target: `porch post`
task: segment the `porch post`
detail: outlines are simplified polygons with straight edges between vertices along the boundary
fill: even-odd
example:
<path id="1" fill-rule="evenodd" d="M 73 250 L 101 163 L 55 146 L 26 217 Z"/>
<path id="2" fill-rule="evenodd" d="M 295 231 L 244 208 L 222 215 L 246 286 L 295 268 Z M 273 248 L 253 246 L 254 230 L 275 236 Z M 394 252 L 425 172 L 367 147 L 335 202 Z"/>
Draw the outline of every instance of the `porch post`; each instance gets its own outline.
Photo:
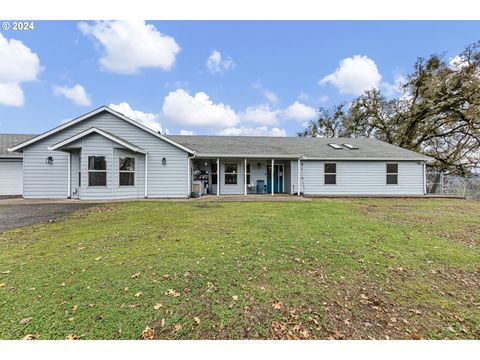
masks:
<path id="1" fill-rule="evenodd" d="M 221 159 L 217 158 L 217 196 L 221 195 L 220 194 L 220 177 L 221 179 L 220 172 L 220 160 Z"/>
<path id="2" fill-rule="evenodd" d="M 300 167 L 301 166 L 300 157 L 297 161 L 297 195 L 300 196 L 300 183 L 301 185 L 300 176 L 301 176 Z"/>
<path id="3" fill-rule="evenodd" d="M 70 198 L 71 196 L 71 154 L 72 153 L 68 152 L 68 157 L 67 162 L 68 160 L 67 169 L 68 172 L 67 177 L 67 198 Z"/>
<path id="4" fill-rule="evenodd" d="M 246 197 L 247 193 L 247 160 L 245 157 L 244 162 L 244 194 Z"/>
<path id="5" fill-rule="evenodd" d="M 272 157 L 271 164 L 271 195 L 274 195 L 274 160 Z"/>

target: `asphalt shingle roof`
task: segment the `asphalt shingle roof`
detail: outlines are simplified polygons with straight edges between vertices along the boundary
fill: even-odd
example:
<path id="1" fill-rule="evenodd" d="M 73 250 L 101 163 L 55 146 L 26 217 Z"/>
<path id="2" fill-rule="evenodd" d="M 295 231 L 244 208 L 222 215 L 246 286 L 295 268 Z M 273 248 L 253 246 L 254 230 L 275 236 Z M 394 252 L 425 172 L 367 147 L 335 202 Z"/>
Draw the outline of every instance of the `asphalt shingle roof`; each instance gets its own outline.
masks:
<path id="1" fill-rule="evenodd" d="M 29 134 L 0 134 L 0 158 L 22 158 L 23 154 L 19 152 L 8 152 L 8 148 L 25 141 L 37 135 Z"/>
<path id="2" fill-rule="evenodd" d="M 308 159 L 343 160 L 411 160 L 423 161 L 430 160 L 427 156 L 374 139 L 366 138 L 320 138 L 298 137 L 260 137 L 238 136 L 204 136 L 168 135 L 170 139 L 197 152 L 196 157 L 203 157 L 212 156 L 219 157 L 236 156 L 257 157 L 294 158 L 302 157 Z M 359 148 L 354 150 L 343 147 L 338 150 L 329 146 L 330 143 L 341 145 L 350 144 Z"/>

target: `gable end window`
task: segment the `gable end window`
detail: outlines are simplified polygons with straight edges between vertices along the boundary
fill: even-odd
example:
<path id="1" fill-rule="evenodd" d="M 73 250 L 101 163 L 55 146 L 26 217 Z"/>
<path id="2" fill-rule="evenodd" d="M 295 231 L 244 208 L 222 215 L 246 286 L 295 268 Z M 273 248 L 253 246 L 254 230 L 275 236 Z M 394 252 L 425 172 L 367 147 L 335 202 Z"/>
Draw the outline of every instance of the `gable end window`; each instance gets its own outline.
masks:
<path id="1" fill-rule="evenodd" d="M 324 184 L 327 185 L 335 185 L 336 183 L 336 163 L 325 163 L 324 166 Z"/>
<path id="2" fill-rule="evenodd" d="M 119 186 L 135 186 L 135 158 L 129 157 L 120 157 L 119 160 Z"/>
<path id="3" fill-rule="evenodd" d="M 228 185 L 236 185 L 237 183 L 237 174 L 238 176 L 237 169 L 237 163 L 225 163 L 225 175 L 224 173 L 225 180 L 225 184 Z"/>
<path id="4" fill-rule="evenodd" d="M 396 163 L 387 163 L 386 166 L 386 184 L 389 185 L 398 185 L 398 164 Z"/>
<path id="5" fill-rule="evenodd" d="M 105 156 L 88 156 L 88 186 L 107 186 L 107 164 Z"/>

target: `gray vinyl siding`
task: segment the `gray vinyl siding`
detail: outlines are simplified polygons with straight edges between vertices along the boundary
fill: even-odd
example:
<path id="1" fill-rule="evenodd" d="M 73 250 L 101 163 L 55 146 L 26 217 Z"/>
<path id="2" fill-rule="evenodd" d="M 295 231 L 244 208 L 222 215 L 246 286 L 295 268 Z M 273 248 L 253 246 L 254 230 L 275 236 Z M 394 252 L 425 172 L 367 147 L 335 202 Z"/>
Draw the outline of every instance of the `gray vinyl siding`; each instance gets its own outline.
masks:
<path id="1" fill-rule="evenodd" d="M 111 133 L 140 147 L 148 153 L 148 197 L 187 197 L 187 153 L 155 136 L 107 112 L 103 112 L 87 120 L 81 122 L 43 139 L 29 146 L 24 149 L 24 197 L 29 198 L 66 198 L 68 190 L 67 178 L 68 154 L 60 151 L 48 151 L 48 147 L 77 134 L 94 126 Z M 88 163 L 83 160 L 85 154 L 82 150 L 82 181 L 81 194 L 82 198 L 101 199 L 108 199 L 114 197 L 133 197 L 132 192 L 122 189 L 115 192 L 113 188 L 95 189 L 85 189 L 86 179 L 84 174 Z M 113 167 L 113 146 L 103 146 L 106 144 L 100 144 L 98 149 L 89 149 L 90 154 L 101 155 L 97 152 L 106 152 L 108 159 L 108 166 L 111 173 L 107 178 L 109 185 L 113 186 L 113 178 L 115 171 Z M 136 197 L 144 197 L 144 192 L 140 187 L 134 191 Z M 50 166 L 44 161 L 47 156 L 52 156 L 54 160 Z M 139 160 L 137 175 L 143 165 Z M 167 163 L 162 166 L 162 160 L 165 156 Z"/>
<path id="2" fill-rule="evenodd" d="M 324 185 L 324 161 L 302 161 L 301 172 L 302 182 L 301 189 L 307 195 L 423 195 L 423 164 L 415 161 L 393 162 L 398 164 L 398 185 L 386 185 L 386 161 L 327 161 L 336 163 L 336 185 Z M 296 165 L 294 166 L 292 161 L 292 182 L 296 184 Z"/>
<path id="3" fill-rule="evenodd" d="M 298 162 L 299 161 L 295 160 L 294 161 L 290 161 L 290 180 L 291 178 L 290 185 L 290 193 L 293 194 L 298 192 L 298 174 L 297 170 L 298 166 Z M 301 186 L 301 191 L 303 191 L 303 189 Z"/>

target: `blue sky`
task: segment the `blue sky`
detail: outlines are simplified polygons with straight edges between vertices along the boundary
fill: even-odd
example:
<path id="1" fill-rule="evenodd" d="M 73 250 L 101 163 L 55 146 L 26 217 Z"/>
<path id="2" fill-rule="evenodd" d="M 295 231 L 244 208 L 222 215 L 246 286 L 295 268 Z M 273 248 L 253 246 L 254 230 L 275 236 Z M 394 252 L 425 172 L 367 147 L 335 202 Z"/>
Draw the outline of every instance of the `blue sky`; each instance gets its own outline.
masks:
<path id="1" fill-rule="evenodd" d="M 396 84 L 410 72 L 417 57 L 446 52 L 448 58 L 455 56 L 467 45 L 479 40 L 480 22 L 465 22 L 317 21 L 244 21 L 240 22 L 226 21 L 152 21 L 132 23 L 117 22 L 37 21 L 33 31 L 0 30 L 0 133 L 39 133 L 102 105 L 110 105 L 147 125 L 170 133 L 276 135 L 294 135 L 308 119 L 314 117 L 316 108 L 349 101 L 366 88 L 377 87 L 390 96 L 396 96 Z"/>

